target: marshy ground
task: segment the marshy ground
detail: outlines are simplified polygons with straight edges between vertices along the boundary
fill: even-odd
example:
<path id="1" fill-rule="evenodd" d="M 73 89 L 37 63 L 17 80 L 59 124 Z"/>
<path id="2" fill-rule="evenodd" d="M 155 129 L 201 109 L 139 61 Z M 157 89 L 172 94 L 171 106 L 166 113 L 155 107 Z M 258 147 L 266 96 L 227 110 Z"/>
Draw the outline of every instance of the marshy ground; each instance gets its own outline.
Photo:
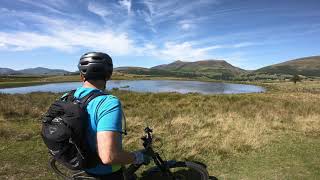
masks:
<path id="1" fill-rule="evenodd" d="M 180 94 L 174 93 L 139 93 L 123 91 L 112 91 L 111 93 L 119 97 L 121 101 L 127 117 L 128 134 L 123 140 L 125 149 L 134 150 L 142 148 L 140 140 L 144 127 L 148 125 L 153 128 L 157 139 L 155 146 L 167 159 L 194 160 L 204 162 L 208 167 L 210 174 L 222 179 L 320 179 L 320 82 L 314 81 L 295 84 L 287 82 L 262 84 L 270 89 L 267 93 L 255 94 L 223 95 Z M 56 179 L 55 175 L 48 168 L 48 154 L 40 136 L 40 119 L 42 115 L 53 101 L 62 94 L 44 93 L 32 93 L 24 95 L 14 95 L 0 94 L 0 179 Z"/>

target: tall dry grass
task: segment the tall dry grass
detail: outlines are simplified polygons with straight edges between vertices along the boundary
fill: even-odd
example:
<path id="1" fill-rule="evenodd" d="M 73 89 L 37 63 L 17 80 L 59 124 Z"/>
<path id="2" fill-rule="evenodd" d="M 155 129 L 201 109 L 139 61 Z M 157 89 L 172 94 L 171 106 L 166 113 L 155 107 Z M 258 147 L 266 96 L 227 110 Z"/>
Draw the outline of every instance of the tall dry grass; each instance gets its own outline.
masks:
<path id="1" fill-rule="evenodd" d="M 127 141 L 126 145 L 130 145 L 134 142 L 137 141 L 141 131 L 146 124 L 154 127 L 155 131 L 162 140 L 164 144 L 164 151 L 171 157 L 176 158 L 183 157 L 189 159 L 198 159 L 206 161 L 209 157 L 217 160 L 240 153 L 258 149 L 270 142 L 277 137 L 277 132 L 294 131 L 302 133 L 306 135 L 320 136 L 320 126 L 319 122 L 320 116 L 320 98 L 318 94 L 295 93 L 271 94 L 229 95 L 205 96 L 193 94 L 186 95 L 174 94 L 146 94 L 124 93 L 120 92 L 116 93 L 122 100 L 127 116 L 130 135 L 129 138 L 134 138 L 135 141 L 131 140 Z"/>

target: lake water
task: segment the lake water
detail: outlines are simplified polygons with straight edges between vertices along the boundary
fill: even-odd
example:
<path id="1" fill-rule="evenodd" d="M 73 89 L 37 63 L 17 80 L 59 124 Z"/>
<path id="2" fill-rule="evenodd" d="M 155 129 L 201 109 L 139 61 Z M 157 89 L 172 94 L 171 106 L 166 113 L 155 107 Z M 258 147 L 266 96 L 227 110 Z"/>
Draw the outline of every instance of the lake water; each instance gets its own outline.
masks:
<path id="1" fill-rule="evenodd" d="M 139 92 L 167 92 L 190 93 L 215 94 L 228 94 L 251 93 L 256 93 L 265 92 L 265 89 L 261 87 L 252 85 L 237 84 L 208 82 L 190 81 L 163 80 L 162 80 L 115 80 L 107 82 L 107 89 L 110 90 L 114 88 L 118 88 L 121 90 L 127 90 Z M 0 93 L 5 93 L 14 94 L 18 93 L 20 94 L 24 94 L 32 92 L 65 92 L 77 88 L 83 84 L 79 82 L 69 82 L 67 83 L 56 83 L 24 87 L 12 88 L 8 88 L 0 89 Z"/>

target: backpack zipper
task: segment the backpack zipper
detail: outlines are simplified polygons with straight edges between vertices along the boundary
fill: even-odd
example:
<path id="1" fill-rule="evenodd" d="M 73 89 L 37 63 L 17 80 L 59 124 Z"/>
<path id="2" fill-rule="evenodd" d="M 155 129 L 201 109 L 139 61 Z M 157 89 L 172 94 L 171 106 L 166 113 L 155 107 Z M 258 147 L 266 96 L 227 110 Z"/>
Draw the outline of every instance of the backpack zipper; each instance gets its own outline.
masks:
<path id="1" fill-rule="evenodd" d="M 85 159 L 77 145 L 72 141 L 72 138 L 69 138 L 69 143 L 73 144 L 76 148 L 82 159 Z"/>

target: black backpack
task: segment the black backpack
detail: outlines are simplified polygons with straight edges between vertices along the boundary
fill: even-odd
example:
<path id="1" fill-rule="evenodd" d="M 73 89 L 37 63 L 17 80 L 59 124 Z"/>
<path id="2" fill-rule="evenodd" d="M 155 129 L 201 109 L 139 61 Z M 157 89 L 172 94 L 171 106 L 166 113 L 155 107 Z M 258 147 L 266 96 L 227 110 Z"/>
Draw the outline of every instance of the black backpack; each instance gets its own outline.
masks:
<path id="1" fill-rule="evenodd" d="M 94 91 L 79 100 L 74 98 L 75 89 L 52 104 L 45 115 L 42 120 L 42 130 L 41 134 L 44 142 L 48 148 L 51 155 L 59 162 L 63 164 L 69 169 L 76 170 L 95 167 L 97 164 L 102 163 L 97 152 L 92 150 L 89 146 L 87 138 L 88 124 L 88 115 L 86 107 L 91 100 L 98 96 L 105 95 L 105 93 L 98 91 Z"/>

